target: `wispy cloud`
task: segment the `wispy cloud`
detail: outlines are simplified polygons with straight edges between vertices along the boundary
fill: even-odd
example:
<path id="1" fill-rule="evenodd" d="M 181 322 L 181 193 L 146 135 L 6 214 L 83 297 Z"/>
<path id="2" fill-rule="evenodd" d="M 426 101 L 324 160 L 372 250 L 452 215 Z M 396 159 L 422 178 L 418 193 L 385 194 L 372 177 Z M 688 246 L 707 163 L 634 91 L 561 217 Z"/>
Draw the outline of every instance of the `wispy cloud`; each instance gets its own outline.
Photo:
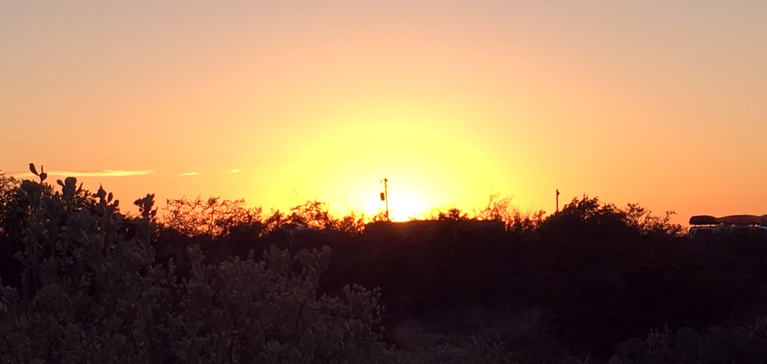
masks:
<path id="1" fill-rule="evenodd" d="M 192 176 L 199 175 L 202 173 L 198 172 L 196 172 L 192 171 L 194 172 L 185 172 L 180 174 L 180 176 Z"/>
<path id="2" fill-rule="evenodd" d="M 233 169 L 232 168 L 231 173 L 240 173 L 240 170 L 238 169 Z"/>
<path id="3" fill-rule="evenodd" d="M 103 170 L 81 171 L 53 170 L 51 171 L 45 171 L 48 176 L 78 177 L 122 177 L 144 175 L 155 172 L 152 170 L 117 170 L 105 169 Z M 22 172 L 13 174 L 14 177 L 35 177 L 35 175 L 30 172 Z"/>

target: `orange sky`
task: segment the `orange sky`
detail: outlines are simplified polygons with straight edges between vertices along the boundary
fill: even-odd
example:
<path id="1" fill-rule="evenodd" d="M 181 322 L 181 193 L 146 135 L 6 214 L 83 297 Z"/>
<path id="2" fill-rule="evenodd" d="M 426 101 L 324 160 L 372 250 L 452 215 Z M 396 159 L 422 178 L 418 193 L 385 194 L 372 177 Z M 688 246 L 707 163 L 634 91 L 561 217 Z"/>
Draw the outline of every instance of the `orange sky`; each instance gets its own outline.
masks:
<path id="1" fill-rule="evenodd" d="M 416 1 L 357 2 L 233 1 L 224 3 L 204 1 L 58 2 L 6 2 L 0 15 L 0 171 L 16 176 L 32 161 L 50 171 L 76 175 L 92 191 L 100 184 L 127 203 L 147 193 L 156 193 L 160 202 L 168 198 L 217 196 L 230 199 L 244 198 L 252 205 L 285 209 L 308 200 L 326 201 L 339 214 L 351 209 L 371 214 L 384 206 L 378 199 L 382 177 L 390 179 L 390 207 L 395 217 L 404 218 L 432 208 L 480 208 L 493 193 L 511 197 L 520 211 L 554 210 L 554 190 L 560 189 L 562 204 L 584 193 L 621 206 L 635 201 L 659 214 L 674 209 L 684 224 L 691 214 L 767 214 L 767 156 L 763 140 L 767 133 L 767 3 L 759 1 L 723 2 L 704 1 L 642 2 L 586 1 Z"/>

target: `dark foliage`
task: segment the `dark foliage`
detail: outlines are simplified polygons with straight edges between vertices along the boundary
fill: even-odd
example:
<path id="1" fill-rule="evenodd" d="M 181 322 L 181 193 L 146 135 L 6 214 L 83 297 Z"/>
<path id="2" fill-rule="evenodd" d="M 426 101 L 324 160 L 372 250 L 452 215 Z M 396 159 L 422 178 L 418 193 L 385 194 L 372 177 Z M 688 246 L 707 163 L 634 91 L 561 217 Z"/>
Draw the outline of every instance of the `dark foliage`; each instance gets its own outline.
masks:
<path id="1" fill-rule="evenodd" d="M 119 212 L 117 201 L 102 189 L 92 195 L 76 185 L 74 177 L 59 182 L 62 192 L 53 192 L 41 171 L 40 182 L 23 181 L 2 207 L 4 216 L 18 216 L 21 220 L 2 229 L 3 259 L 7 260 L 11 254 L 19 263 L 2 267 L 2 275 L 9 278 L 11 285 L 0 285 L 0 362 L 141 362 L 154 363 L 187 362 L 201 363 L 244 362 L 282 363 L 292 362 L 321 363 L 358 362 L 371 353 L 385 356 L 386 350 L 380 343 L 380 309 L 377 292 L 354 285 L 345 285 L 335 297 L 317 292 L 320 277 L 330 261 L 331 251 L 328 247 L 298 251 L 294 254 L 274 246 L 257 254 L 252 249 L 244 258 L 229 256 L 215 263 L 206 263 L 206 258 L 196 245 L 183 247 L 184 270 L 177 269 L 173 259 L 158 260 L 155 250 L 161 248 L 177 257 L 176 249 L 197 235 L 176 233 L 176 241 L 162 242 L 160 238 L 170 238 L 155 233 L 156 211 L 152 194 L 136 200 L 140 216 L 128 218 Z M 212 241 L 227 236 L 211 237 L 209 230 L 203 230 Z"/>
<path id="2" fill-rule="evenodd" d="M 622 208 L 586 196 L 568 203 L 560 212 L 547 216 L 540 212 L 526 217 L 508 208 L 508 200 L 491 199 L 488 207 L 472 216 L 456 209 L 441 213 L 430 220 L 401 224 L 378 221 L 365 226 L 363 216 L 333 217 L 322 202 L 309 202 L 284 213 L 276 210 L 267 215 L 262 210 L 246 208 L 242 201 L 225 201 L 218 199 L 170 200 L 162 222 L 150 240 L 156 263 L 173 260 L 181 277 L 195 269 L 186 249 L 197 244 L 207 264 L 220 264 L 236 257 L 247 260 L 250 250 L 259 255 L 274 246 L 295 254 L 302 249 L 330 247 L 334 257 L 318 281 L 319 292 L 339 296 L 348 283 L 380 288 L 382 303 L 387 307 L 385 319 L 391 321 L 407 315 L 422 315 L 440 308 L 482 307 L 541 311 L 546 338 L 578 356 L 607 358 L 630 339 L 645 336 L 654 329 L 691 327 L 697 330 L 748 325 L 766 314 L 767 289 L 767 239 L 759 235 L 734 233 L 704 242 L 687 239 L 681 226 L 670 223 L 670 212 L 659 218 L 635 203 Z M 20 287 L 21 267 L 12 255 L 23 250 L 24 215 L 29 214 L 30 196 L 56 194 L 36 183 L 4 180 L 0 195 L 2 226 L 0 233 L 3 284 Z M 60 199 L 85 210 L 98 202 L 66 182 Z M 131 234 L 130 217 L 126 216 L 123 234 Z"/>

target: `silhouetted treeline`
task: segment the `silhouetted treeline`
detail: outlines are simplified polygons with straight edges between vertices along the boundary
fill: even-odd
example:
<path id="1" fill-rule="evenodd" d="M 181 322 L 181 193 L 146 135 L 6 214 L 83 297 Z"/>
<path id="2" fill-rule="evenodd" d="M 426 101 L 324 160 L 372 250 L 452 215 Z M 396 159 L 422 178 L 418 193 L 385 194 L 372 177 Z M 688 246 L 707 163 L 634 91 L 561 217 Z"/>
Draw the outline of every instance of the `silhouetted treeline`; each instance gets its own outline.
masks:
<path id="1" fill-rule="evenodd" d="M 357 284 L 369 288 L 380 287 L 381 301 L 385 305 L 384 323 L 442 308 L 481 306 L 503 309 L 533 309 L 543 311 L 546 336 L 576 354 L 592 354 L 608 358 L 620 343 L 658 329 L 690 327 L 700 330 L 749 325 L 767 314 L 767 238 L 752 234 L 729 234 L 705 242 L 688 239 L 682 227 L 670 222 L 670 214 L 655 216 L 635 203 L 623 208 L 587 196 L 571 201 L 558 213 L 522 215 L 509 207 L 508 200 L 491 199 L 486 208 L 472 215 L 455 209 L 415 223 L 387 223 L 378 216 L 373 223 L 362 216 L 335 217 L 328 213 L 326 205 L 313 201 L 284 212 L 245 207 L 244 202 L 217 199 L 171 200 L 161 214 L 151 240 L 156 262 L 165 264 L 171 257 L 181 277 L 194 269 L 186 250 L 197 244 L 210 264 L 216 264 L 236 256 L 244 259 L 254 250 L 258 256 L 273 246 L 295 253 L 302 249 L 329 246 L 333 253 L 328 267 L 319 280 L 319 292 L 338 295 L 346 284 Z M 19 193 L 25 189 L 50 188 L 40 184 L 15 181 L 4 177 L 0 202 L 0 258 L 2 283 L 13 287 L 21 285 L 21 266 L 14 255 L 23 250 L 24 215 L 30 211 L 29 193 Z M 121 230 L 126 234 L 134 233 L 136 216 L 123 215 Z M 70 200 L 86 209 L 96 201 L 85 198 Z"/>

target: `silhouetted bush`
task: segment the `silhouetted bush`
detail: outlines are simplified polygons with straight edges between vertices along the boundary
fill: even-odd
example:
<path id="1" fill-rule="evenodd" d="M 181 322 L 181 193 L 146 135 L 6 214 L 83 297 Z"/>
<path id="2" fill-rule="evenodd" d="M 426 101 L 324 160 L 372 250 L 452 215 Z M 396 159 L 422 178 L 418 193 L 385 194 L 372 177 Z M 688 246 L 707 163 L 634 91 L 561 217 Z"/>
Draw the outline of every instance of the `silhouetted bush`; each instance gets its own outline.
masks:
<path id="1" fill-rule="evenodd" d="M 372 353 L 381 352 L 379 293 L 347 284 L 339 298 L 318 294 L 319 278 L 330 261 L 330 248 L 302 250 L 295 254 L 273 247 L 263 254 L 264 261 L 257 261 L 252 250 L 246 259 L 230 258 L 216 264 L 208 264 L 197 246 L 186 247 L 186 256 L 191 268 L 184 274 L 179 274 L 172 260 L 157 265 L 152 244 L 156 215 L 152 194 L 137 200 L 140 216 L 132 219 L 130 239 L 123 230 L 124 216 L 118 211 L 118 202 L 102 189 L 92 195 L 78 187 L 72 177 L 62 184 L 62 191 L 51 194 L 44 183 L 24 181 L 20 188 L 25 198 L 24 232 L 21 237 L 25 249 L 17 255 L 21 262 L 21 286 L 0 288 L 0 362 L 216 362 L 363 362 Z"/>

